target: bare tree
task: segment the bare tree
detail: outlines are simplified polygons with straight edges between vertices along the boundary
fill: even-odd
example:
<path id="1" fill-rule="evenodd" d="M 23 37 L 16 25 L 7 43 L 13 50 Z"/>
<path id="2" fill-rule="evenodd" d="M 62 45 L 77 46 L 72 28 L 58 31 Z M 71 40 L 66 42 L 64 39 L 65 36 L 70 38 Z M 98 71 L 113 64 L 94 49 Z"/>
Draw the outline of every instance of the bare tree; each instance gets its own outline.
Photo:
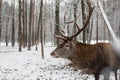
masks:
<path id="1" fill-rule="evenodd" d="M 89 38 L 88 43 L 91 43 L 92 36 L 93 28 L 93 16 L 92 18 L 91 25 Z"/>
<path id="2" fill-rule="evenodd" d="M 55 24 L 58 24 L 56 25 L 55 26 L 55 34 L 58 35 L 59 33 L 59 6 L 60 0 L 56 0 L 55 9 Z M 59 40 L 57 39 L 55 39 L 55 44 L 59 45 Z"/>
<path id="3" fill-rule="evenodd" d="M 42 13 L 43 7 L 43 0 L 41 0 L 40 5 L 40 11 L 39 15 L 38 28 L 40 28 L 40 36 L 41 48 L 41 55 L 44 60 L 44 52 L 43 39 L 43 17 L 42 19 L 43 11 Z"/>
<path id="4" fill-rule="evenodd" d="M 31 33 L 32 23 L 32 12 L 33 6 L 32 8 L 33 4 L 33 0 L 30 0 L 30 8 L 29 21 L 29 27 L 28 40 L 28 50 L 31 50 L 31 45 L 32 39 L 31 41 L 32 37 Z"/>
<path id="5" fill-rule="evenodd" d="M 9 18 L 10 17 L 6 18 L 6 27 L 5 34 L 5 38 L 6 46 L 8 46 L 8 28 L 9 22 Z"/>
<path id="6" fill-rule="evenodd" d="M 25 23 L 24 28 L 25 26 L 25 32 L 24 36 L 25 40 L 25 46 L 27 46 L 28 39 L 27 41 L 28 37 L 27 36 L 27 30 L 28 32 L 27 27 L 28 29 L 27 25 L 28 27 L 27 22 L 28 22 L 27 17 L 27 0 L 25 0 L 25 7 L 24 5 L 25 9 L 24 13 L 25 11 L 25 17 L 24 15 L 25 19 Z"/>
<path id="7" fill-rule="evenodd" d="M 74 31 L 72 32 L 76 33 L 76 26 L 75 28 L 76 24 L 76 19 L 77 21 L 76 17 L 77 19 L 76 13 L 77 15 L 77 3 L 79 0 L 76 2 L 74 2 L 74 20 L 75 20 L 73 29 Z M 75 37 L 75 39 L 76 39 L 76 38 Z"/>
<path id="8" fill-rule="evenodd" d="M 35 0 L 33 0 L 32 11 L 32 47 L 35 43 Z"/>
<path id="9" fill-rule="evenodd" d="M 105 21 L 103 22 L 104 26 L 103 27 L 104 31 L 103 34 L 104 32 L 104 37 L 103 38 L 105 42 L 106 36 L 106 26 L 107 28 Z M 103 0 L 103 6 L 105 10 L 105 2 Z"/>
<path id="10" fill-rule="evenodd" d="M 18 32 L 18 36 L 19 48 L 20 53 L 22 50 L 22 29 L 21 22 L 22 24 L 21 19 L 21 13 L 22 15 L 21 10 L 21 0 L 19 0 L 19 25 Z"/>
<path id="11" fill-rule="evenodd" d="M 14 0 L 14 4 L 12 4 L 11 8 L 12 6 L 12 16 L 13 14 L 12 21 L 12 46 L 16 45 L 15 44 L 15 18 L 14 20 L 15 16 L 15 0 Z"/>
<path id="12" fill-rule="evenodd" d="M 86 18 L 85 9 L 85 5 L 86 7 L 85 1 L 87 0 L 81 0 L 82 13 L 82 20 L 84 25 L 85 23 Z M 86 29 L 84 29 L 83 32 L 83 42 L 86 43 Z"/>
<path id="13" fill-rule="evenodd" d="M 39 34 L 40 28 L 38 20 L 39 22 L 38 17 L 38 15 L 35 15 L 35 25 L 36 23 L 35 27 L 36 25 L 35 30 L 35 39 L 36 51 L 37 49 L 37 45 L 39 42 Z M 36 6 L 36 11 L 37 11 L 37 7 Z M 37 12 L 35 13 L 38 14 Z"/>
<path id="14" fill-rule="evenodd" d="M 2 25 L 2 0 L 0 0 L 0 40 L 1 42 L 1 37 Z"/>
<path id="15" fill-rule="evenodd" d="M 41 26 L 41 32 L 40 30 L 41 34 L 40 38 L 41 40 L 41 55 L 44 60 L 44 52 L 43 39 L 43 20 L 42 15 L 43 11 L 42 13 L 43 5 L 43 0 L 41 0 L 40 13 L 42 14 L 40 14 Z"/>
<path id="16" fill-rule="evenodd" d="M 36 51 L 38 48 L 37 49 L 38 45 L 38 44 L 40 41 L 40 22 L 41 24 L 40 19 L 40 15 L 41 15 L 39 11 L 39 19 L 37 15 L 36 16 L 36 23 L 37 23 L 36 27 L 37 25 L 36 29 L 37 29 L 35 34 L 37 35 L 35 37 L 36 41 L 35 39 L 36 47 Z"/>
<path id="17" fill-rule="evenodd" d="M 98 28 L 99 24 L 98 25 L 99 17 L 98 19 L 99 15 L 98 11 L 97 9 L 96 18 L 96 43 L 98 43 L 98 34 L 99 36 L 98 32 Z M 97 3 L 97 5 L 98 5 L 98 4 Z M 98 9 L 98 6 L 97 7 Z"/>
<path id="18" fill-rule="evenodd" d="M 46 0 L 44 3 L 44 9 L 43 7 L 44 11 L 43 15 L 44 13 L 43 18 L 44 16 L 43 21 L 44 28 L 43 29 L 44 39 L 43 40 L 45 41 L 43 41 L 45 45 L 46 41 L 46 33 L 47 35 L 46 28 L 46 7 L 47 9 L 46 4 Z M 50 23 L 50 25 L 51 25 L 51 24 Z"/>
<path id="19" fill-rule="evenodd" d="M 23 47 L 27 46 L 26 45 L 26 41 L 25 43 L 26 37 L 26 33 L 25 35 L 26 31 L 26 23 L 27 25 L 26 20 L 26 19 L 25 15 L 26 17 L 25 12 L 25 7 L 26 3 L 25 5 L 25 0 L 22 1 L 23 5 L 22 4 L 23 8 L 22 6 L 23 10 L 23 19 L 22 17 L 23 21 L 22 19 L 23 23 Z"/>

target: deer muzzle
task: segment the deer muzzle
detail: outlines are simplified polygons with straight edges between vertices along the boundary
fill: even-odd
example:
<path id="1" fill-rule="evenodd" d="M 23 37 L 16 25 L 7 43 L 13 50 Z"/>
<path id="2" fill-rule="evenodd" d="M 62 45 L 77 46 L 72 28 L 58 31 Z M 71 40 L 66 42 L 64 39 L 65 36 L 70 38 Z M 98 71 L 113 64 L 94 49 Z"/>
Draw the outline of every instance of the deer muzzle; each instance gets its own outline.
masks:
<path id="1" fill-rule="evenodd" d="M 51 54 L 52 57 L 54 58 L 58 58 L 59 57 L 57 53 L 53 51 Z"/>

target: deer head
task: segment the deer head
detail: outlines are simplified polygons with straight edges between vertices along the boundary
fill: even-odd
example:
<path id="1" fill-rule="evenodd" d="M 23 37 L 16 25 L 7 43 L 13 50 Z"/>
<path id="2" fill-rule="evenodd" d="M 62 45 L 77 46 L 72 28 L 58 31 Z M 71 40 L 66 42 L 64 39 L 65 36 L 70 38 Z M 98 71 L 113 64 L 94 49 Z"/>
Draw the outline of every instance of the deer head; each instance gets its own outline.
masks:
<path id="1" fill-rule="evenodd" d="M 66 58 L 70 56 L 71 55 L 73 55 L 70 53 L 75 53 L 77 50 L 77 44 L 76 46 L 77 42 L 74 40 L 75 36 L 76 38 L 78 34 L 79 34 L 86 28 L 90 21 L 91 15 L 92 17 L 92 13 L 93 11 L 95 6 L 92 7 L 92 5 L 90 1 L 91 0 L 87 0 L 87 2 L 89 9 L 89 14 L 85 23 L 81 29 L 79 27 L 77 24 L 75 24 L 77 28 L 77 32 L 74 34 L 70 36 L 65 36 L 63 33 L 63 31 L 60 32 L 60 37 L 59 35 L 55 35 L 56 38 L 63 40 L 63 41 L 51 54 L 51 56 L 55 57 L 58 58 L 56 57 Z M 73 20 L 73 21 L 66 22 L 66 23 L 70 23 L 75 21 L 77 20 Z"/>

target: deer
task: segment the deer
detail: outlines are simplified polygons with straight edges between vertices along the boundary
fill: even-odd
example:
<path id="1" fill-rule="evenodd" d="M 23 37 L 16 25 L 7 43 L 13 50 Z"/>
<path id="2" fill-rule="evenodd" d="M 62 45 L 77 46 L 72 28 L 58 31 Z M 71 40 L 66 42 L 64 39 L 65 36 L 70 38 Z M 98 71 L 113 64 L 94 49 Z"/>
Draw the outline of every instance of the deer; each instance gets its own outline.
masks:
<path id="1" fill-rule="evenodd" d="M 94 10 L 95 6 L 92 6 L 92 2 L 91 4 L 90 0 L 87 0 L 88 7 L 89 9 L 89 13 L 87 18 L 85 24 L 82 25 L 84 26 L 80 29 L 78 25 L 76 23 L 77 31 L 77 32 L 70 36 L 65 36 L 62 32 L 61 30 L 60 35 L 56 35 L 55 33 L 55 37 L 63 41 L 60 45 L 58 45 L 56 49 L 51 52 L 51 56 L 55 58 L 64 58 L 69 60 L 70 62 L 71 60 L 71 64 L 68 65 L 70 65 L 76 69 L 80 69 L 85 74 L 93 74 L 95 76 L 95 80 L 99 80 L 99 77 L 102 72 L 104 72 L 104 70 L 108 73 L 106 77 L 106 72 L 104 75 L 104 80 L 109 80 L 109 72 L 112 71 L 114 72 L 115 76 L 115 80 L 117 80 L 117 70 L 119 69 L 120 65 L 119 63 L 118 65 L 120 58 L 120 56 L 117 55 L 115 50 L 114 49 L 112 45 L 112 43 L 105 43 L 105 42 L 93 44 L 89 44 L 80 42 L 74 39 L 86 28 L 90 21 L 90 19 Z M 72 22 L 74 22 L 73 20 Z"/>

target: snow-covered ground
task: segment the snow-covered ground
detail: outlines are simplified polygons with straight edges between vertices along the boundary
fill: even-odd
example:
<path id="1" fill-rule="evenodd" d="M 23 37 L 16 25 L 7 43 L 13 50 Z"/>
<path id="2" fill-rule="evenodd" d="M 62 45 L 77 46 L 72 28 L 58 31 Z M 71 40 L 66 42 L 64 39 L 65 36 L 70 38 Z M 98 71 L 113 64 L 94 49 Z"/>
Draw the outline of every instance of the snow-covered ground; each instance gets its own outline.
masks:
<path id="1" fill-rule="evenodd" d="M 56 47 L 45 46 L 45 59 L 43 60 L 42 61 L 41 56 L 40 47 L 38 51 L 35 51 L 35 47 L 33 47 L 31 51 L 27 51 L 26 47 L 22 52 L 18 52 L 18 46 L 10 47 L 12 46 L 5 47 L 7 46 L 3 45 L 4 44 L 0 45 L 0 80 L 94 80 L 94 76 L 92 75 L 82 74 L 80 70 L 76 71 L 72 68 L 68 66 L 64 66 L 71 62 L 64 59 L 56 59 L 51 57 L 50 54 L 50 52 Z M 114 80 L 114 76 L 110 78 L 112 79 L 110 80 Z M 101 80 L 103 80 L 102 78 L 101 76 Z"/>

